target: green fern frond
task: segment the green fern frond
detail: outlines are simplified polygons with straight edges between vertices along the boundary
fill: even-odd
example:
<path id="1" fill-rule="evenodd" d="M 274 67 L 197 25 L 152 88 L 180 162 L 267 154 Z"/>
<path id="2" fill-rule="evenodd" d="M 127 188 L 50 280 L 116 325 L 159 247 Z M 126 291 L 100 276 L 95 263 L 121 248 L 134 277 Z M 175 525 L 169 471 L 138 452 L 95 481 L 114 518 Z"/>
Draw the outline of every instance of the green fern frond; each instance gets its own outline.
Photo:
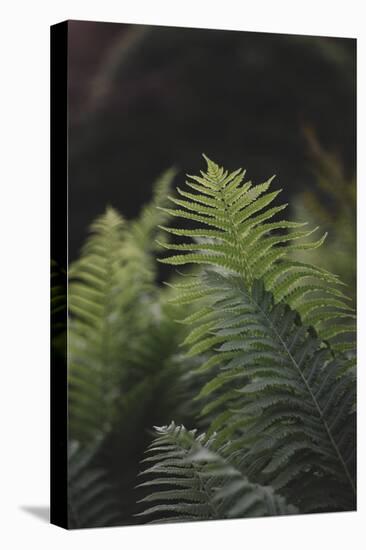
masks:
<path id="1" fill-rule="evenodd" d="M 279 192 L 268 192 L 271 181 L 252 187 L 251 182 L 243 183 L 244 172 L 240 170 L 230 174 L 206 157 L 207 171 L 191 178 L 196 195 L 189 193 L 189 200 L 171 199 L 180 208 L 168 211 L 170 215 L 188 219 L 195 223 L 194 230 L 166 229 L 172 234 L 193 238 L 193 242 L 164 245 L 166 249 L 180 252 L 163 260 L 171 265 L 198 264 L 208 265 L 210 270 L 176 287 L 175 304 L 196 303 L 196 312 L 185 321 L 192 327 L 184 343 L 190 347 L 187 356 L 201 357 L 198 372 L 211 375 L 196 398 L 202 402 L 202 414 L 207 416 L 210 434 L 217 432 L 215 446 L 230 440 L 231 450 L 240 449 L 242 467 L 251 481 L 280 488 L 290 501 L 304 511 L 343 509 L 355 509 L 355 387 L 352 363 L 353 351 L 353 312 L 336 276 L 320 268 L 292 260 L 290 251 L 300 247 L 304 249 L 321 246 L 325 236 L 312 243 L 306 240 L 313 232 L 298 229 L 302 224 L 270 220 L 283 208 L 271 206 Z M 303 487 L 301 491 L 293 487 L 294 480 Z M 206 226 L 197 233 L 196 223 Z"/>
<path id="2" fill-rule="evenodd" d="M 199 321 L 191 327 L 191 335 L 199 335 L 191 349 L 207 355 L 200 367 L 211 373 L 211 378 L 201 389 L 198 399 L 204 399 L 202 413 L 210 415 L 210 433 L 217 431 L 217 441 L 222 442 L 234 437 L 233 445 L 242 448 L 242 460 L 250 479 L 286 489 L 288 498 L 303 511 L 311 511 L 314 504 L 320 509 L 353 509 L 355 505 L 355 417 L 353 411 L 355 396 L 354 373 L 347 368 L 348 358 L 335 356 L 333 350 L 321 340 L 314 329 L 303 324 L 298 313 L 284 303 L 276 304 L 272 294 L 264 289 L 263 282 L 254 280 L 249 291 L 239 276 L 227 276 L 211 271 L 203 274 L 200 285 L 209 289 L 205 303 L 205 310 L 209 301 L 206 329 L 201 331 Z M 305 497 L 306 492 L 295 498 L 290 486 L 291 477 L 284 481 L 282 475 L 296 467 L 299 478 L 299 456 L 301 456 L 301 477 L 312 490 L 308 502 Z M 325 482 L 328 488 L 327 501 L 313 498 Z M 189 335 L 185 341 L 192 341 Z"/>
<path id="3" fill-rule="evenodd" d="M 113 413 L 113 403 L 112 394 L 121 377 L 119 370 L 119 357 L 123 342 L 121 335 L 122 311 L 128 307 L 131 297 L 124 292 L 124 269 L 122 251 L 122 245 L 126 228 L 125 222 L 113 208 L 107 208 L 105 214 L 99 217 L 91 226 L 91 235 L 84 248 L 81 258 L 70 267 L 69 276 L 69 310 L 71 315 L 69 333 L 69 388 L 70 410 L 70 428 L 72 436 L 80 440 L 89 440 L 96 437 L 108 429 Z"/>
<path id="4" fill-rule="evenodd" d="M 88 527 L 98 527 L 116 525 L 120 522 L 121 518 L 118 512 L 117 500 L 107 474 L 105 470 L 95 465 L 95 457 L 98 451 L 98 446 L 90 447 L 82 450 L 77 442 L 73 441 L 69 444 L 68 461 L 68 505 L 69 511 L 68 528 L 73 529 Z"/>
<path id="5" fill-rule="evenodd" d="M 150 518 L 150 523 L 163 522 L 190 521 L 214 519 L 294 514 L 297 510 L 292 506 L 287 505 L 284 498 L 276 494 L 272 488 L 250 483 L 235 465 L 235 460 L 230 461 L 225 454 L 225 448 L 220 451 L 211 449 L 215 437 L 208 438 L 205 434 L 197 435 L 195 430 L 189 431 L 183 426 L 176 426 L 173 421 L 168 427 L 156 428 L 156 438 L 147 450 L 147 457 L 143 462 L 149 466 L 142 472 L 144 477 L 148 476 L 148 480 L 140 484 L 139 488 L 149 492 L 140 502 L 147 506 L 138 516 Z"/>
<path id="6" fill-rule="evenodd" d="M 131 376 L 128 366 L 131 355 L 131 346 L 148 328 L 159 296 L 155 284 L 156 269 L 154 238 L 160 233 L 156 226 L 165 221 L 166 216 L 157 210 L 157 204 L 165 204 L 169 186 L 175 171 L 169 170 L 155 183 L 152 203 L 146 206 L 137 220 L 128 223 L 111 207 L 92 224 L 90 236 L 82 251 L 81 258 L 69 268 L 70 347 L 69 352 L 69 365 L 70 431 L 77 440 L 88 441 L 97 438 L 110 430 L 116 418 L 118 398 L 127 391 L 126 384 L 130 384 Z"/>
<path id="7" fill-rule="evenodd" d="M 203 155 L 207 164 L 207 171 L 198 176 L 190 176 L 186 184 L 197 192 L 188 193 L 178 188 L 178 192 L 186 200 L 170 197 L 177 209 L 162 208 L 167 215 L 191 221 L 193 229 L 186 229 L 162 227 L 167 233 L 182 237 L 191 237 L 193 241 L 182 243 L 160 243 L 164 248 L 178 253 L 159 260 L 170 265 L 209 265 L 221 270 L 239 275 L 250 290 L 255 279 L 263 279 L 267 290 L 271 291 L 276 302 L 291 301 L 301 315 L 304 322 L 310 324 L 322 305 L 322 314 L 315 325 L 321 335 L 324 330 L 330 341 L 341 334 L 337 329 L 338 322 L 349 327 L 348 336 L 355 330 L 347 314 L 351 309 L 339 287 L 342 283 L 336 276 L 324 270 L 290 259 L 294 249 L 313 249 L 322 245 L 326 235 L 312 242 L 306 239 L 316 230 L 300 230 L 304 224 L 285 220 L 273 221 L 274 217 L 287 206 L 272 206 L 280 191 L 269 191 L 273 177 L 261 184 L 254 186 L 249 182 L 244 183 L 245 171 L 240 169 L 230 173 Z M 337 313 L 337 323 L 334 320 L 333 312 Z M 309 307 L 309 301 L 313 302 L 313 307 Z"/>

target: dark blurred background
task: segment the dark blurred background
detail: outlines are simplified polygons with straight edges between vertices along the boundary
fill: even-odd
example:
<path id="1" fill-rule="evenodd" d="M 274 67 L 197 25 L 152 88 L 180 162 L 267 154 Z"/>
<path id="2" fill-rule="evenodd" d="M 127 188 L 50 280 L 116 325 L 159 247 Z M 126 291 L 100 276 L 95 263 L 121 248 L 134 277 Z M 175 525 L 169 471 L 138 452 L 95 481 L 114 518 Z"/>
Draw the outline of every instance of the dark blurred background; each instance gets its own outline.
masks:
<path id="1" fill-rule="evenodd" d="M 204 166 L 199 155 L 203 152 L 230 170 L 245 166 L 249 178 L 256 184 L 277 173 L 277 185 L 284 188 L 284 200 L 316 188 L 316 178 L 309 155 L 308 128 L 323 149 L 335 155 L 345 180 L 354 186 L 355 162 L 355 101 L 356 41 L 352 39 L 329 38 L 228 31 L 70 21 L 69 26 L 69 246 L 70 261 L 77 257 L 91 221 L 109 204 L 117 208 L 127 218 L 134 217 L 150 197 L 152 181 L 166 168 L 175 165 L 179 171 L 176 182 L 182 183 L 185 172 L 195 173 Z"/>

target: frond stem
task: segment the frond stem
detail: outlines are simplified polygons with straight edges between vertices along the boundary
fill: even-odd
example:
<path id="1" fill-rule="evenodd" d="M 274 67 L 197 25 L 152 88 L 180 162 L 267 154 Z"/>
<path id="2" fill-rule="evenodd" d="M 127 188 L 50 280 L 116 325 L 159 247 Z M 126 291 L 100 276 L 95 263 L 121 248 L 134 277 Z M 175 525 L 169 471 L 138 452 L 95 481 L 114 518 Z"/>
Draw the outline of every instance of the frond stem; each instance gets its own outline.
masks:
<path id="1" fill-rule="evenodd" d="M 236 225 L 231 215 L 230 206 L 227 202 L 225 197 L 225 193 L 221 186 L 221 182 L 219 180 L 219 195 L 224 207 L 224 211 L 228 216 L 231 228 L 230 232 L 233 236 L 235 247 L 238 251 L 239 260 L 241 268 L 241 275 L 244 279 L 245 284 L 250 287 L 253 279 L 250 267 L 246 260 L 245 252 L 242 248 L 242 244 L 237 231 Z"/>

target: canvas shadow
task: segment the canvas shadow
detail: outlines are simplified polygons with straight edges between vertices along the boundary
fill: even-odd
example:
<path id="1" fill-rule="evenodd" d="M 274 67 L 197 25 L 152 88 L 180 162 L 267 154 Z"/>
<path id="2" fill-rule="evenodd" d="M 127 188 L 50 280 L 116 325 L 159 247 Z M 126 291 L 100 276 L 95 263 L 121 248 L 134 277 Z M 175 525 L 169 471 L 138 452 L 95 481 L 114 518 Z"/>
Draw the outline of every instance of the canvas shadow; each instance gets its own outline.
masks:
<path id="1" fill-rule="evenodd" d="M 50 519 L 50 510 L 49 506 L 21 506 L 20 509 L 25 512 L 34 516 L 41 520 L 41 521 L 49 523 Z"/>

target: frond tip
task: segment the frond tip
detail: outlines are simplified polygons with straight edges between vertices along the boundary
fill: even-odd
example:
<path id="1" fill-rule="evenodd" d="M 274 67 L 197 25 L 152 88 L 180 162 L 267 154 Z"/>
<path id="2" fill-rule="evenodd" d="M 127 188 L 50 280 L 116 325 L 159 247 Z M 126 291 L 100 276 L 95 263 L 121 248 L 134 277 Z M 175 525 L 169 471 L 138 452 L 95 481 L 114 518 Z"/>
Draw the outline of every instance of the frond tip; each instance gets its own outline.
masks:
<path id="1" fill-rule="evenodd" d="M 186 184 L 193 192 L 178 189 L 178 194 L 185 198 L 168 197 L 177 208 L 162 208 L 168 216 L 192 221 L 192 228 L 162 227 L 167 233 L 180 237 L 192 239 L 185 242 L 169 243 L 160 243 L 162 247 L 175 253 L 158 261 L 172 265 L 208 265 L 215 269 L 240 276 L 249 289 L 255 280 L 263 279 L 266 289 L 271 291 L 276 302 L 284 300 L 298 310 L 304 322 L 308 324 L 315 323 L 319 334 L 338 334 L 333 320 L 335 311 L 342 324 L 348 324 L 353 332 L 349 317 L 350 309 L 343 294 L 338 288 L 341 283 L 338 277 L 320 268 L 292 260 L 292 251 L 301 249 L 306 250 L 317 248 L 323 244 L 327 233 L 314 241 L 308 239 L 318 228 L 310 230 L 300 228 L 307 224 L 278 219 L 278 215 L 287 205 L 273 205 L 281 190 L 269 191 L 274 176 L 254 187 L 250 181 L 244 182 L 245 170 L 239 169 L 230 173 L 204 155 L 208 169 L 198 175 L 189 175 Z M 323 305 L 321 318 L 319 315 L 319 298 Z M 308 303 L 314 302 L 314 308 Z"/>

